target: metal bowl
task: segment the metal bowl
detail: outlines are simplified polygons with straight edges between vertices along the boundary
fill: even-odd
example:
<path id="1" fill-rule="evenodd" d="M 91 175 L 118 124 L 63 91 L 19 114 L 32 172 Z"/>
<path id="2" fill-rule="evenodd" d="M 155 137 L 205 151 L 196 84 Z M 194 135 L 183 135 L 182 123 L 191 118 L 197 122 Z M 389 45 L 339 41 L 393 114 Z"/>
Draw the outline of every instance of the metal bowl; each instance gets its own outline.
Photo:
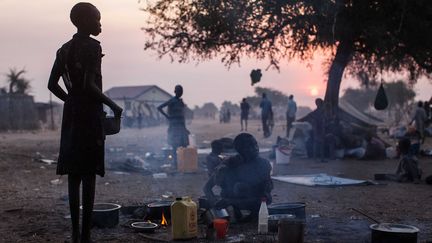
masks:
<path id="1" fill-rule="evenodd" d="M 131 224 L 131 226 L 135 231 L 140 232 L 149 233 L 153 233 L 158 226 L 157 224 L 149 222 L 135 222 Z"/>

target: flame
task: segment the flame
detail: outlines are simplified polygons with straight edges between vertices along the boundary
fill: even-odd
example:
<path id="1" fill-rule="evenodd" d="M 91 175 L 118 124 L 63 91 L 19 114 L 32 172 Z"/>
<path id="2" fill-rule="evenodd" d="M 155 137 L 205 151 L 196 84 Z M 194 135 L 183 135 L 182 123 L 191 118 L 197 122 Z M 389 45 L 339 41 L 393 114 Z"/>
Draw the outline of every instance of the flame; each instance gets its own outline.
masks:
<path id="1" fill-rule="evenodd" d="M 167 221 L 165 217 L 163 212 L 162 211 L 161 224 L 160 222 L 161 226 L 166 226 L 167 225 Z"/>

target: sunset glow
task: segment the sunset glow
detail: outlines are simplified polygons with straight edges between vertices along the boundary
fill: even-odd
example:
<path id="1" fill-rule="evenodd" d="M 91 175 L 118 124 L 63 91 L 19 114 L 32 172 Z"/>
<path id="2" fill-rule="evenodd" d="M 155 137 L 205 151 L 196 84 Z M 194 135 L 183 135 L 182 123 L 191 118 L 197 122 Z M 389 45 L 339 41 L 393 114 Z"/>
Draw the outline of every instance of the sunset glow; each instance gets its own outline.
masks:
<path id="1" fill-rule="evenodd" d="M 318 96 L 319 92 L 318 88 L 316 87 L 311 87 L 310 90 L 310 95 L 313 96 Z"/>

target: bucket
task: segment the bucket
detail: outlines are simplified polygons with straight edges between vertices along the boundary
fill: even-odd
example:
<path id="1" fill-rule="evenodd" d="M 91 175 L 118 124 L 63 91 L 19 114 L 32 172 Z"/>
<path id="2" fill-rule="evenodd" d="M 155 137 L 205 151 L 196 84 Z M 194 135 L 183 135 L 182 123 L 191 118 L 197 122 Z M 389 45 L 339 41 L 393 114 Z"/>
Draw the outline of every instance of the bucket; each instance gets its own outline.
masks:
<path id="1" fill-rule="evenodd" d="M 277 147 L 275 152 L 276 154 L 276 164 L 287 164 L 290 162 L 291 150 L 288 146 L 280 146 L 278 147 Z"/>

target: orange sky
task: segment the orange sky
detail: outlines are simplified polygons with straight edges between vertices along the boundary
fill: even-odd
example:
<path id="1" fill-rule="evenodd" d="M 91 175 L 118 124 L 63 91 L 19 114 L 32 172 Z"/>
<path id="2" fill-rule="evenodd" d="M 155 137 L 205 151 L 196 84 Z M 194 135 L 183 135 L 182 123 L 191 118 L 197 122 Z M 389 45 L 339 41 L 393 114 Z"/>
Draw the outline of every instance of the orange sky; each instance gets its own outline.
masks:
<path id="1" fill-rule="evenodd" d="M 243 60 L 240 67 L 235 65 L 228 69 L 218 60 L 209 61 L 197 65 L 193 63 L 186 64 L 170 63 L 168 59 L 158 60 L 153 52 L 143 50 L 145 34 L 140 30 L 145 21 L 145 13 L 139 10 L 138 0 L 99 0 L 90 2 L 99 8 L 102 14 L 102 34 L 96 38 L 101 41 L 105 55 L 103 62 L 104 90 L 114 86 L 125 85 L 156 84 L 171 93 L 175 84 L 183 84 L 185 91 L 184 100 L 190 106 L 199 105 L 211 101 L 219 105 L 226 99 L 237 103 L 245 96 L 254 95 L 254 88 L 250 84 L 249 74 L 252 69 L 259 68 L 263 70 L 262 80 L 258 85 L 262 87 L 271 87 L 288 94 L 293 94 L 298 104 L 312 106 L 315 96 L 324 96 L 325 86 L 320 60 L 315 60 L 311 68 L 307 68 L 306 63 L 292 62 L 282 64 L 280 72 L 273 70 L 264 71 L 268 63 L 247 59 Z M 10 67 L 24 68 L 28 71 L 26 77 L 32 80 L 32 93 L 37 101 L 46 102 L 50 96 L 46 87 L 49 74 L 56 50 L 73 35 L 75 29 L 69 21 L 69 13 L 71 6 L 80 1 L 62 0 L 34 0 L 30 1 L 0 0 L 0 30 L 2 34 L 0 49 L 0 73 L 5 75 Z M 430 84 L 426 81 L 421 81 L 416 87 L 421 99 L 429 98 Z M 356 82 L 344 80 L 342 89 Z M 0 87 L 5 86 L 5 77 L 0 78 Z M 312 97 L 311 88 L 317 95 Z"/>

